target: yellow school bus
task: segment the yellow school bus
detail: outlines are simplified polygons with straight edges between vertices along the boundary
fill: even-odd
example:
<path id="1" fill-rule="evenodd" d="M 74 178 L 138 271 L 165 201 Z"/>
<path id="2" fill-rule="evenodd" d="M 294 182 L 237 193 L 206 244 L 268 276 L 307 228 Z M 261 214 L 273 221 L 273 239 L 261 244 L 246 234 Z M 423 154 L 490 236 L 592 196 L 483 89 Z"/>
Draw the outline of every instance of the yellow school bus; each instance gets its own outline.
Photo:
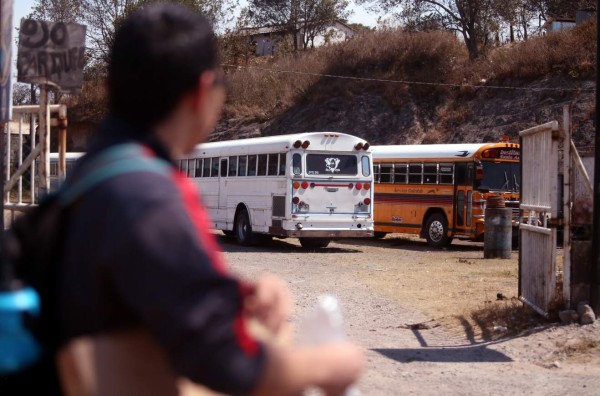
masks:
<path id="1" fill-rule="evenodd" d="M 500 194 L 504 196 L 507 207 L 513 208 L 513 227 L 518 227 L 520 179 L 520 145 L 513 143 L 503 142 L 499 143 L 469 144 L 404 145 L 372 146 L 375 179 L 374 198 L 375 236 L 380 238 L 389 233 L 401 233 L 418 234 L 432 246 L 437 247 L 448 245 L 454 238 L 483 241 L 485 203 L 489 194 Z"/>

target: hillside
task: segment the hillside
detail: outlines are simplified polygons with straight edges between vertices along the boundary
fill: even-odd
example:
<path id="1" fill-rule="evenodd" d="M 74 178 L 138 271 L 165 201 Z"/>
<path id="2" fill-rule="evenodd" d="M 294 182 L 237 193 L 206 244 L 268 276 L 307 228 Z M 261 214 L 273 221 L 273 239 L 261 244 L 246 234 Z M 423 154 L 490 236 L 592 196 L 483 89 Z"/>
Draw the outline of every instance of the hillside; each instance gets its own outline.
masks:
<path id="1" fill-rule="evenodd" d="M 284 55 L 273 58 L 256 58 L 235 68 L 226 68 L 230 85 L 229 98 L 223 118 L 211 140 L 219 140 L 281 134 L 305 131 L 338 131 L 362 136 L 373 144 L 476 142 L 496 141 L 502 134 L 516 139 L 519 130 L 562 117 L 562 106 L 569 103 L 572 107 L 574 138 L 578 145 L 593 144 L 595 104 L 595 24 L 590 22 L 571 30 L 496 48 L 475 62 L 470 61 L 461 43 L 452 34 L 432 32 L 410 34 L 397 31 L 370 32 L 344 44 L 319 49 L 296 55 Z M 322 76 L 318 74 L 383 80 L 387 81 L 369 81 Z M 236 59 L 224 59 L 225 63 L 234 63 Z M 283 71 L 288 73 L 274 73 L 264 69 Z"/>

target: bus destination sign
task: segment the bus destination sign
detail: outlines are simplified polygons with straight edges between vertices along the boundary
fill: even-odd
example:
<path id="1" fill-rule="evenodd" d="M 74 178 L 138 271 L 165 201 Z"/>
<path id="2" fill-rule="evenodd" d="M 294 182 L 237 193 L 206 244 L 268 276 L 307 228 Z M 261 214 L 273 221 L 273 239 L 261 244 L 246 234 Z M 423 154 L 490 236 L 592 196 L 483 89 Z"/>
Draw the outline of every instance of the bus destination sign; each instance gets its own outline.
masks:
<path id="1" fill-rule="evenodd" d="M 501 160 L 516 161 L 520 161 L 520 149 L 516 148 L 510 148 L 493 148 L 483 151 L 482 156 L 482 160 Z"/>

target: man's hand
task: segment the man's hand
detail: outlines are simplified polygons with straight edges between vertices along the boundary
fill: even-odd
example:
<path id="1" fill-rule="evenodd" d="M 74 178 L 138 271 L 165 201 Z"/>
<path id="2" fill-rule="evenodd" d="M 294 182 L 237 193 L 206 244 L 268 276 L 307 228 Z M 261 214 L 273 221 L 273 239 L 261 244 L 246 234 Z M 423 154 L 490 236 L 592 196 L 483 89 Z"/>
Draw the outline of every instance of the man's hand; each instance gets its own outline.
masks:
<path id="1" fill-rule="evenodd" d="M 253 292 L 247 296 L 244 302 L 245 313 L 248 317 L 256 320 L 270 332 L 276 336 L 286 323 L 292 312 L 292 299 L 291 294 L 287 286 L 279 277 L 269 274 L 265 274 L 260 276 L 254 285 Z"/>

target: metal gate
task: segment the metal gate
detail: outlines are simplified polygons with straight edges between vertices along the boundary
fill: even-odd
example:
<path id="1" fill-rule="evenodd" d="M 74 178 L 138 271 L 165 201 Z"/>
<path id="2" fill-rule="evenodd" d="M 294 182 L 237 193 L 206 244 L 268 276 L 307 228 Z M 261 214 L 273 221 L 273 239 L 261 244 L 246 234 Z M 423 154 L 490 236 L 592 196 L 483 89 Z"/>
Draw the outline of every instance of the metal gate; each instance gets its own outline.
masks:
<path id="1" fill-rule="evenodd" d="M 4 200 L 4 209 L 11 212 L 11 223 L 16 212 L 25 211 L 30 207 L 37 204 L 40 196 L 46 194 L 50 188 L 50 178 L 51 174 L 58 180 L 63 180 L 66 172 L 65 154 L 66 150 L 66 132 L 67 122 L 65 105 L 50 105 L 45 107 L 45 111 L 41 110 L 39 105 L 13 107 L 13 120 L 6 124 L 6 128 L 4 136 L 5 147 L 4 158 L 5 171 Z M 49 151 L 51 126 L 58 126 L 58 136 L 59 158 L 58 163 L 54 165 L 54 172 L 50 171 Z M 5 226 L 9 225 L 5 220 Z"/>
<path id="2" fill-rule="evenodd" d="M 519 261 L 519 299 L 530 306 L 542 315 L 547 316 L 549 308 L 556 298 L 556 247 L 557 231 L 555 226 L 558 212 L 558 154 L 559 132 L 558 122 L 554 121 L 549 123 L 525 130 L 520 132 L 521 142 L 521 162 L 522 166 L 520 240 Z"/>

